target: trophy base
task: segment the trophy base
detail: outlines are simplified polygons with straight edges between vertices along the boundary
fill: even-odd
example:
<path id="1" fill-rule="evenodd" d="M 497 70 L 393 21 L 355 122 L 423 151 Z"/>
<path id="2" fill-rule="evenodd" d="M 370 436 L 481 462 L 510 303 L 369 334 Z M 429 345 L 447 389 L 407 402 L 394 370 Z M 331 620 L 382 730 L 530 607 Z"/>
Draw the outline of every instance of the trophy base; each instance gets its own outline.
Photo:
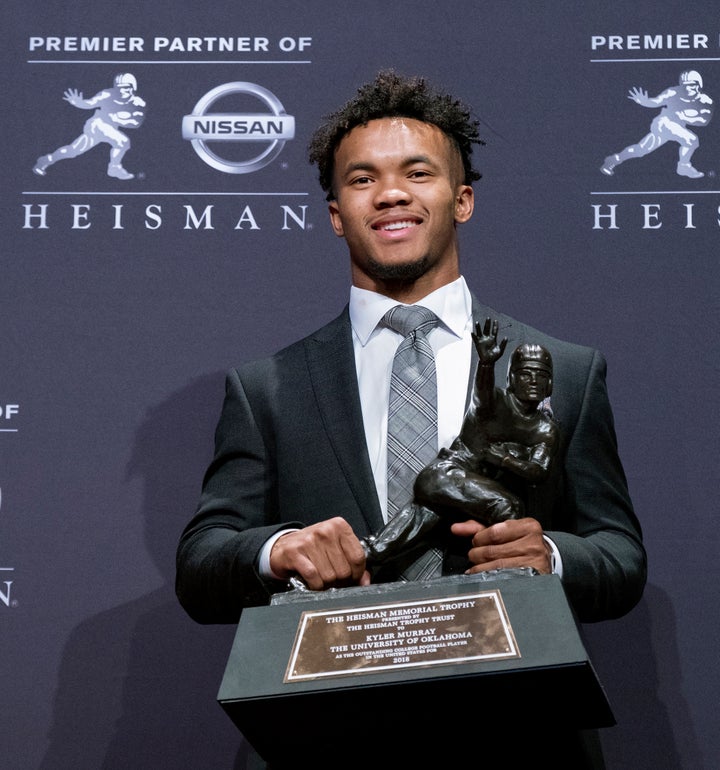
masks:
<path id="1" fill-rule="evenodd" d="M 449 576 L 430 580 L 313 592 L 298 590 L 276 596 L 271 605 L 243 610 L 217 700 L 249 742 L 267 761 L 280 762 L 315 757 L 319 746 L 344 752 L 334 766 L 346 766 L 347 749 L 366 739 L 372 725 L 387 721 L 388 740 L 435 735 L 471 737 L 481 731 L 489 737 L 515 733 L 521 742 L 529 725 L 551 735 L 557 725 L 574 730 L 615 725 L 612 711 L 579 636 L 578 629 L 558 576 L 506 569 L 495 574 Z"/>

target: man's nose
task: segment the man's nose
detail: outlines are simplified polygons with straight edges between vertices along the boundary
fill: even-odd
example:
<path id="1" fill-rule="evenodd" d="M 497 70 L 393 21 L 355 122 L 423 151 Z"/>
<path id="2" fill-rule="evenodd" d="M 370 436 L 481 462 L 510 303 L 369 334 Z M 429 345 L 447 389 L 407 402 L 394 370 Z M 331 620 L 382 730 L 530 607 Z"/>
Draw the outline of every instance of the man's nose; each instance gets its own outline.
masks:
<path id="1" fill-rule="evenodd" d="M 379 185 L 375 199 L 375 204 L 378 208 L 391 207 L 401 205 L 407 205 L 412 198 L 410 193 L 405 186 L 394 178 Z"/>

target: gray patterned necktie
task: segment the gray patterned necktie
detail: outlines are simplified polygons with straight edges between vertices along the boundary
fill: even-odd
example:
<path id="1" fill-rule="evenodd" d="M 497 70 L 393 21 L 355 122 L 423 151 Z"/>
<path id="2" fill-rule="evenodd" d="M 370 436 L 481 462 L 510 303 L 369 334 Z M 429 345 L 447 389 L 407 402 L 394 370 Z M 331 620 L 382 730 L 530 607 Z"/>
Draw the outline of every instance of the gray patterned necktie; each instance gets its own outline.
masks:
<path id="1" fill-rule="evenodd" d="M 425 335 L 440 322 L 433 312 L 423 307 L 397 305 L 387 312 L 383 319 L 385 325 L 404 335 L 394 357 L 390 389 L 387 444 L 388 450 L 388 518 L 392 517 L 412 499 L 414 482 L 419 472 L 435 458 L 438 447 L 437 424 L 437 388 L 434 355 Z"/>

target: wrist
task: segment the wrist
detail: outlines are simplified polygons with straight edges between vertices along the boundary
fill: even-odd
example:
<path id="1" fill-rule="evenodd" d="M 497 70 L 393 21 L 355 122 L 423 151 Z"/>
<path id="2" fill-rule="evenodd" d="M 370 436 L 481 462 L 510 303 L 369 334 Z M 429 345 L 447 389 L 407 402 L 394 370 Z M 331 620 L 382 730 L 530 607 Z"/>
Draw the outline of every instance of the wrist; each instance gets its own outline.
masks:
<path id="1" fill-rule="evenodd" d="M 273 572 L 270 562 L 270 558 L 272 549 L 278 539 L 298 529 L 290 528 L 281 530 L 270 537 L 263 545 L 258 556 L 257 565 L 258 572 L 261 577 L 278 580 L 285 579 Z"/>

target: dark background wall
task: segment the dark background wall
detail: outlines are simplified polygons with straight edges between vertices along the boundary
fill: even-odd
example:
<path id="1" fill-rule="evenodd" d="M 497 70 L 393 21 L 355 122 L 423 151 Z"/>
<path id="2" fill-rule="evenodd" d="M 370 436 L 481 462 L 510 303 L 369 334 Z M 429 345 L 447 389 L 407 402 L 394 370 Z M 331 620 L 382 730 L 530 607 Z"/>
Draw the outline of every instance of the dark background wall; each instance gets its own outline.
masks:
<path id="1" fill-rule="evenodd" d="M 224 370 L 298 338 L 334 316 L 348 300 L 349 271 L 345 248 L 330 232 L 323 196 L 305 156 L 306 142 L 321 116 L 347 99 L 382 66 L 425 75 L 473 105 L 485 125 L 475 217 L 462 230 L 463 269 L 469 284 L 486 302 L 561 337 L 599 347 L 606 355 L 620 447 L 649 551 L 649 584 L 641 604 L 624 619 L 586 627 L 587 645 L 620 724 L 602 735 L 610 768 L 716 768 L 720 763 L 717 711 L 718 674 L 717 385 L 720 122 L 696 130 L 701 143 L 692 161 L 706 176 L 692 180 L 675 174 L 677 145 L 670 143 L 643 159 L 626 163 L 611 177 L 599 172 L 603 157 L 643 138 L 655 113 L 626 98 L 635 85 L 656 96 L 689 68 L 701 72 L 706 94 L 720 99 L 720 21 L 711 2 L 454 2 L 270 3 L 264 2 L 47 3 L 10 1 L 2 23 L 3 124 L 0 290 L 0 763 L 5 769 L 231 767 L 243 753 L 242 738 L 215 700 L 234 628 L 195 626 L 173 597 L 174 551 L 178 535 L 194 509 L 222 397 Z M 210 90 L 233 81 L 257 84 L 273 93 L 296 122 L 296 133 L 272 162 L 251 174 L 228 174 L 208 165 L 182 136 L 181 121 Z M 106 176 L 107 146 L 53 165 L 42 178 L 32 172 L 37 157 L 77 138 L 88 116 L 62 99 L 69 87 L 92 97 L 122 72 L 133 73 L 148 110 L 123 163 L 136 177 L 123 182 Z M 143 51 L 46 50 L 49 37 L 142 38 Z M 268 51 L 182 51 L 188 37 L 267 37 Z M 223 159 L 242 163 L 265 145 L 212 144 Z M 220 111 L 268 112 L 256 97 L 237 95 Z M 184 45 L 153 51 L 156 37 L 177 38 Z M 643 48 L 644 35 L 662 35 L 662 48 Z M 618 35 L 623 47 L 591 44 Z"/>

